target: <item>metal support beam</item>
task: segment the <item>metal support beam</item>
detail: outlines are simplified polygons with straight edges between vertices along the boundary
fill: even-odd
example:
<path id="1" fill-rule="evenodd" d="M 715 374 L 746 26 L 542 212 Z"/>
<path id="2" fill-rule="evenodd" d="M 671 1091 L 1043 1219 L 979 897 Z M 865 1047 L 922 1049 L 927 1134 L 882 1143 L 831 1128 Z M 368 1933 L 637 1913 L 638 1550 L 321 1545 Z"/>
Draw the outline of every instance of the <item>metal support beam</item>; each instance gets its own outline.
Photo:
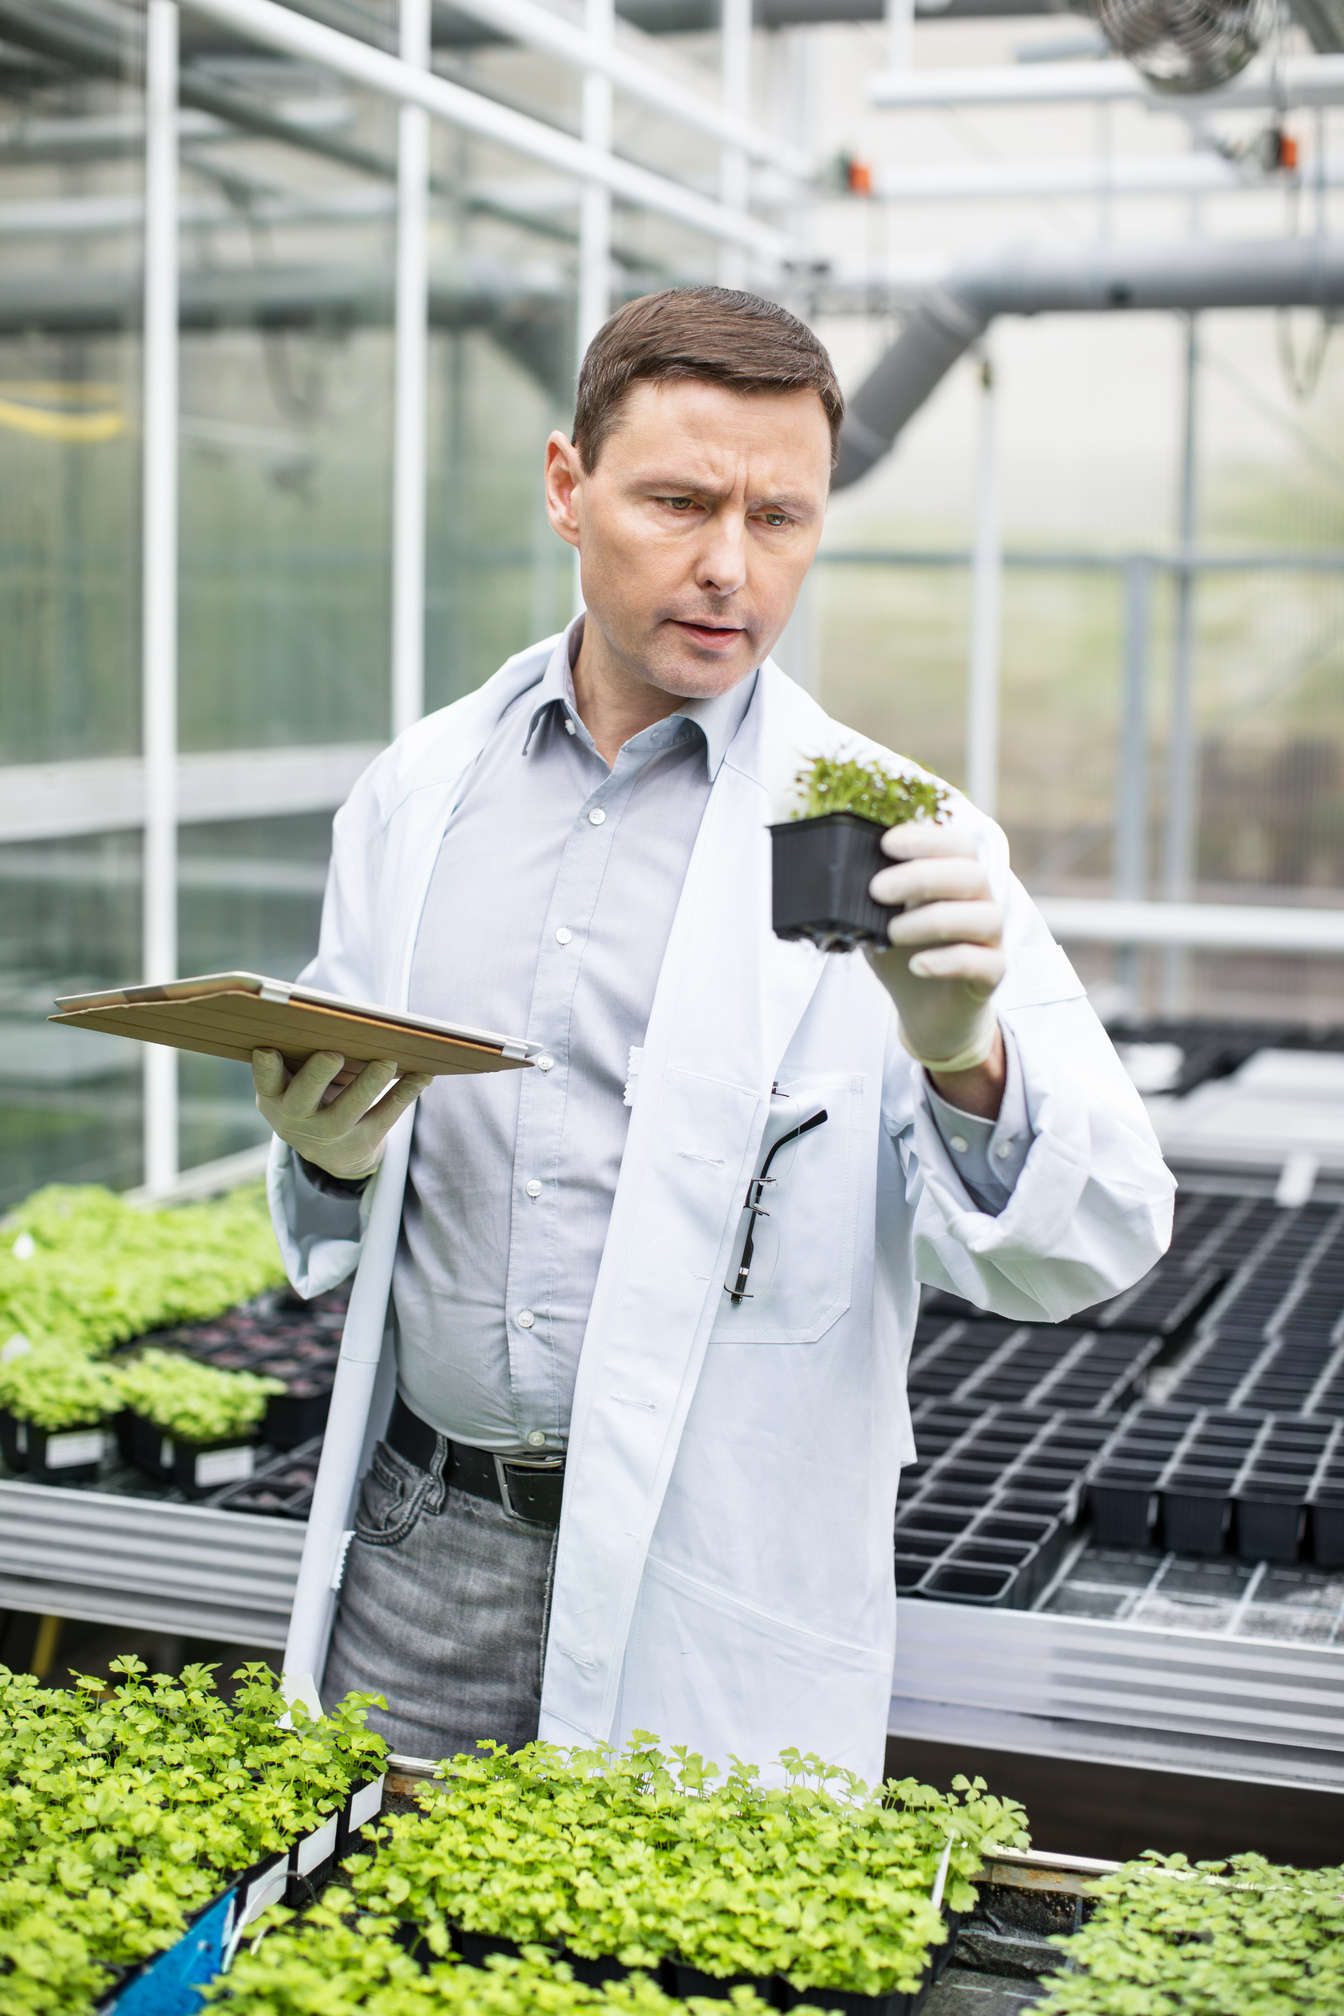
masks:
<path id="1" fill-rule="evenodd" d="M 1113 885 L 1116 900 L 1141 901 L 1147 894 L 1147 687 L 1152 565 L 1146 557 L 1136 556 L 1127 562 L 1124 574 L 1124 658 L 1119 753 L 1115 795 Z M 1117 967 L 1117 981 L 1133 994 L 1139 977 L 1134 947 L 1120 949 Z"/>
<path id="2" fill-rule="evenodd" d="M 580 266 L 577 339 L 577 357 L 580 362 L 590 342 L 610 314 L 611 190 L 599 182 L 587 181 L 582 188 L 580 219 Z M 582 99 L 583 138 L 586 145 L 604 155 L 610 155 L 613 135 L 613 93 L 610 79 L 597 68 L 585 74 Z M 589 42 L 599 47 L 611 40 L 614 22 L 613 0 L 585 0 L 585 26 Z"/>
<path id="3" fill-rule="evenodd" d="M 1157 91 L 1128 62 L 1059 62 L 911 71 L 892 69 L 869 78 L 868 95 L 873 105 L 891 109 L 1002 107 L 1127 101 L 1145 103 L 1149 110 L 1193 118 L 1224 110 L 1287 110 L 1295 107 L 1344 104 L 1344 55 L 1286 57 L 1237 77 L 1217 91 L 1187 95 Z"/>
<path id="4" fill-rule="evenodd" d="M 429 116 L 422 106 L 403 103 L 399 113 L 392 545 L 391 730 L 394 737 L 420 718 L 424 710 L 424 645 L 427 419 Z M 400 0 L 400 55 L 405 64 L 427 71 L 430 60 L 430 0 Z"/>
<path id="5" fill-rule="evenodd" d="M 996 386 L 993 359 L 986 352 L 980 366 L 980 431 L 971 580 L 970 639 L 966 711 L 966 792 L 973 803 L 990 818 L 996 817 L 999 769 L 1002 596 L 1001 518 L 999 497 Z"/>
<path id="6" fill-rule="evenodd" d="M 432 73 L 416 69 L 381 50 L 298 15 L 270 0 L 192 0 L 193 12 L 220 23 L 263 46 L 317 64 L 398 102 L 421 105 L 431 116 L 567 174 L 579 182 L 595 181 L 623 200 L 669 218 L 714 239 L 742 243 L 758 258 L 771 263 L 789 257 L 790 240 L 782 233 L 754 219 L 731 212 L 687 186 L 592 147 L 566 133 Z"/>
<path id="7" fill-rule="evenodd" d="M 170 981 L 177 972 L 177 744 L 178 202 L 177 105 L 179 18 L 174 0 L 150 0 L 147 9 L 142 492 L 142 744 L 144 755 L 144 869 L 142 903 L 142 969 L 145 982 Z M 144 1171 L 146 1184 L 157 1191 L 170 1185 L 178 1170 L 178 1052 L 150 1044 L 144 1051 Z"/>
<path id="8" fill-rule="evenodd" d="M 1168 753 L 1163 892 L 1168 902 L 1188 902 L 1194 874 L 1197 824 L 1197 753 L 1194 686 L 1194 606 L 1196 572 L 1190 563 L 1196 546 L 1199 360 L 1197 318 L 1191 314 L 1187 322 L 1184 361 L 1184 412 L 1177 529 L 1176 615 Z M 1185 961 L 1182 951 L 1175 947 L 1164 959 L 1163 988 L 1164 1009 L 1170 1014 L 1180 1013 L 1185 983 Z"/>
<path id="9" fill-rule="evenodd" d="M 721 0 L 720 29 L 721 88 L 724 107 L 735 127 L 745 131 L 750 113 L 752 37 L 752 0 Z M 749 166 L 746 152 L 740 143 L 723 146 L 720 157 L 720 199 L 726 209 L 745 214 L 748 208 Z M 724 287 L 743 288 L 746 278 L 746 260 L 741 246 L 724 243 L 719 252 L 719 280 Z"/>

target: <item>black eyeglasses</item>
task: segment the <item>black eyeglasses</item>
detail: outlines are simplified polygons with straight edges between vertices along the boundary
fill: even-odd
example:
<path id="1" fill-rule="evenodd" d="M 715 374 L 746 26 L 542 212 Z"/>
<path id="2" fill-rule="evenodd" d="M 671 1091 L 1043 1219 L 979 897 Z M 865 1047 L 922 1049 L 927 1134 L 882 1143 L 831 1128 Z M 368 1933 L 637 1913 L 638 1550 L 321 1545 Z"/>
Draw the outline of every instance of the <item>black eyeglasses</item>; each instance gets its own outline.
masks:
<path id="1" fill-rule="evenodd" d="M 757 1218 L 770 1215 L 760 1201 L 765 1188 L 779 1180 L 770 1174 L 771 1166 L 780 1150 L 825 1123 L 828 1118 L 827 1109 L 821 1109 L 799 1125 L 776 1140 L 766 1155 L 760 1170 L 749 1185 L 744 1208 L 750 1215 L 748 1228 L 734 1281 L 724 1287 L 735 1307 L 744 1299 L 755 1299 L 746 1294 L 746 1285 L 754 1251 L 754 1240 Z"/>

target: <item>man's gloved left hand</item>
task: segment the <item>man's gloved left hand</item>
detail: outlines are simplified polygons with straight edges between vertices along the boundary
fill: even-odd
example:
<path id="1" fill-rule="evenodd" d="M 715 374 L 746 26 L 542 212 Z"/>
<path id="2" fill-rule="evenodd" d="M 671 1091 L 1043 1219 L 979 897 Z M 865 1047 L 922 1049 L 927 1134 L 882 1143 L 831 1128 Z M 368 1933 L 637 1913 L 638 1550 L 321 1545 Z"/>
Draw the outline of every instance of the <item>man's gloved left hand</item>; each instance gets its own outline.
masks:
<path id="1" fill-rule="evenodd" d="M 866 948 L 870 963 L 896 1003 L 904 1047 L 932 1072 L 943 1074 L 970 1070 L 985 1063 L 996 1050 L 998 1027 L 992 997 L 1006 970 L 1001 944 L 1003 917 L 969 839 L 950 829 L 920 821 L 890 828 L 882 835 L 881 849 L 899 865 L 882 869 L 872 880 L 869 891 L 876 902 L 906 906 L 887 925 L 891 951 Z"/>

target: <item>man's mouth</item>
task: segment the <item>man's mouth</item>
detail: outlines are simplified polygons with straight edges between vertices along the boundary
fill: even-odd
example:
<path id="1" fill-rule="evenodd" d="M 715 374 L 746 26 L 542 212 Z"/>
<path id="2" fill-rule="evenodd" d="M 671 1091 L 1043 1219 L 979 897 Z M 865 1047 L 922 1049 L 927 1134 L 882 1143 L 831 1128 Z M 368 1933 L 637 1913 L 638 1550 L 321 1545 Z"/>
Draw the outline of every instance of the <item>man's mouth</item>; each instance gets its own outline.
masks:
<path id="1" fill-rule="evenodd" d="M 682 619 L 673 619 L 677 627 L 691 640 L 702 648 L 727 652 L 744 633 L 743 626 L 735 625 L 719 625 Z"/>

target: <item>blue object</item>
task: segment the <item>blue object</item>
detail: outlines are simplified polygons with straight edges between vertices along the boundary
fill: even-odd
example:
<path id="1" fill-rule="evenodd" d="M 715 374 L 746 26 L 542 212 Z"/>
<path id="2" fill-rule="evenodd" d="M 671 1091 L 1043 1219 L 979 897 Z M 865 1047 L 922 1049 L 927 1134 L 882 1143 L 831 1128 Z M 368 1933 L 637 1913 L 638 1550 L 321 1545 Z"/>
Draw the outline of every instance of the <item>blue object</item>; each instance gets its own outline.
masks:
<path id="1" fill-rule="evenodd" d="M 139 1971 L 110 2005 L 109 2016 L 195 2016 L 203 2005 L 200 1989 L 221 1972 L 228 1941 L 232 1933 L 237 1891 L 232 1887 L 201 1914 L 176 1943 Z"/>

